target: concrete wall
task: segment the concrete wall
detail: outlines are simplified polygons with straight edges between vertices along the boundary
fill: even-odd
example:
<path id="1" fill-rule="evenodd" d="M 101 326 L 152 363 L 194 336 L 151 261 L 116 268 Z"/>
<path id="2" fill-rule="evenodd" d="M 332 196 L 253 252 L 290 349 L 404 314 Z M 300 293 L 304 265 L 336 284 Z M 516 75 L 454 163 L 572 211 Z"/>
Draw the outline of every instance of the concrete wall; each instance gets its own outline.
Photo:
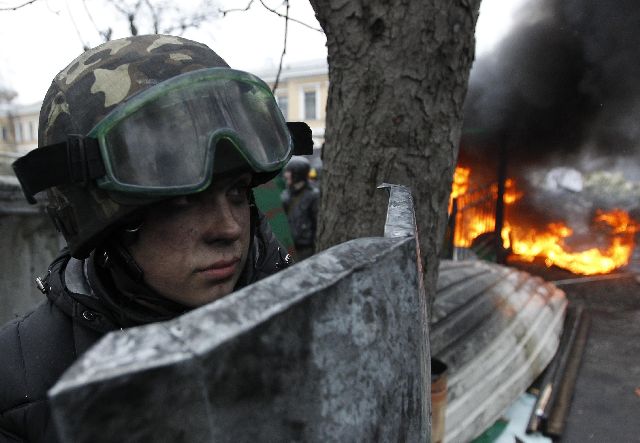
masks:
<path id="1" fill-rule="evenodd" d="M 45 274 L 49 264 L 64 243 L 44 211 L 44 204 L 31 206 L 27 203 L 15 178 L 9 177 L 0 177 L 0 325 L 12 319 L 28 312 L 36 305 L 44 300 L 45 296 L 35 287 L 34 278 Z"/>

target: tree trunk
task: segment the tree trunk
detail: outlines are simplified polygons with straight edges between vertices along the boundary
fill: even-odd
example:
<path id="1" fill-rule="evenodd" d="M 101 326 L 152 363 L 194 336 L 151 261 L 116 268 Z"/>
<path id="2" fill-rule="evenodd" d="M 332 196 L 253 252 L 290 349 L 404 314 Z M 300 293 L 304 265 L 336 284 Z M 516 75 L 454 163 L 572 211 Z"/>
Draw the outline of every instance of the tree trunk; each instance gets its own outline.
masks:
<path id="1" fill-rule="evenodd" d="M 318 250 L 361 236 L 381 235 L 386 213 L 386 194 L 375 187 L 384 182 L 409 186 L 414 196 L 421 248 L 425 262 L 427 297 L 431 300 L 435 290 L 438 266 L 438 253 L 445 232 L 447 203 L 457 157 L 469 71 L 474 57 L 474 34 L 480 0 L 309 0 L 327 37 L 330 90 L 328 100 L 321 191 L 322 195 L 317 240 Z"/>

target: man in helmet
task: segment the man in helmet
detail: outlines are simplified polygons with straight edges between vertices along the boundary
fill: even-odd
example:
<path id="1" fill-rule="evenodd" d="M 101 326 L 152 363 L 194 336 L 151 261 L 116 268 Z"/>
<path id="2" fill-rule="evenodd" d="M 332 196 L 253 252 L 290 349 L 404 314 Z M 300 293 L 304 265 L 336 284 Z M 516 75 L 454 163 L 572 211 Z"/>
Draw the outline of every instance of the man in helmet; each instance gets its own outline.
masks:
<path id="1" fill-rule="evenodd" d="M 301 260 L 313 254 L 317 222 L 319 191 L 309 183 L 310 162 L 305 157 L 295 156 L 290 160 L 285 169 L 284 175 L 287 187 L 282 194 L 283 205 L 287 215 L 296 250 L 296 259 Z"/>
<path id="2" fill-rule="evenodd" d="M 287 163 L 294 149 L 312 146 L 309 127 L 285 123 L 268 86 L 251 74 L 233 70 L 207 46 L 180 37 L 153 35 L 114 40 L 83 53 L 55 77 L 43 101 L 40 117 L 38 148 L 15 162 L 13 166 L 28 200 L 33 203 L 38 192 L 47 191 L 49 214 L 69 246 L 51 265 L 45 275 L 36 281 L 48 300 L 26 316 L 0 328 L 0 441 L 57 441 L 45 393 L 78 356 L 109 331 L 169 319 L 214 300 L 287 266 L 289 261 L 254 202 L 252 188 L 276 176 Z"/>

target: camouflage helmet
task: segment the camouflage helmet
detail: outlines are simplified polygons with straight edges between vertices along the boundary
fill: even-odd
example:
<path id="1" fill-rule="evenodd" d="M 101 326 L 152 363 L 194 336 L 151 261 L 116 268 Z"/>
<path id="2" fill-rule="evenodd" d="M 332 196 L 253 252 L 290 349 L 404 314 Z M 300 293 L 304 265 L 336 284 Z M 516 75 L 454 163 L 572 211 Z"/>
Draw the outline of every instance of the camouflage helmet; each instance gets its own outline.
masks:
<path id="1" fill-rule="evenodd" d="M 55 77 L 44 99 L 40 114 L 38 141 L 40 147 L 64 142 L 69 134 L 85 135 L 113 109 L 133 96 L 163 81 L 187 72 L 214 67 L 228 67 L 227 63 L 206 45 L 180 37 L 165 35 L 145 35 L 110 41 L 85 52 L 72 62 Z M 80 184 L 69 184 L 56 186 L 48 190 L 49 202 L 48 212 L 66 240 L 72 255 L 78 258 L 84 258 L 119 225 L 143 205 L 154 202 L 150 200 L 113 198 L 112 193 L 99 188 L 93 183 Z"/>

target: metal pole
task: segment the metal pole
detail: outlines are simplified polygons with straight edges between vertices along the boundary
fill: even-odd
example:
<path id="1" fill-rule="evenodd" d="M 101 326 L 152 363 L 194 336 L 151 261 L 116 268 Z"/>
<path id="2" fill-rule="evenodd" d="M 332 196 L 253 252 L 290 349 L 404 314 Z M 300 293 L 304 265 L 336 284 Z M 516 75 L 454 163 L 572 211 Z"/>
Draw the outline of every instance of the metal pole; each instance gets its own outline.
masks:
<path id="1" fill-rule="evenodd" d="M 594 281 L 598 281 L 614 279 L 625 278 L 630 278 L 634 276 L 629 273 L 617 273 L 615 274 L 611 274 L 581 277 L 553 281 L 549 282 L 557 286 L 575 284 L 585 283 Z"/>
<path id="2" fill-rule="evenodd" d="M 591 317 L 589 313 L 585 311 L 582 317 L 576 336 L 565 370 L 557 384 L 557 396 L 546 423 L 546 428 L 544 434 L 551 437 L 556 440 L 562 436 L 566 422 L 566 418 L 568 414 L 583 354 L 587 343 Z"/>
<path id="3" fill-rule="evenodd" d="M 556 402 L 558 395 L 559 385 L 567 366 L 568 360 L 575 341 L 584 310 L 583 305 L 577 305 L 577 307 L 568 309 L 566 314 L 563 331 L 555 356 L 546 369 L 541 385 L 539 396 L 531 415 L 527 429 L 527 433 L 539 431 L 545 432 L 547 421 Z"/>
<path id="4" fill-rule="evenodd" d="M 451 212 L 449 215 L 448 223 L 445 241 L 444 254 L 443 253 L 444 258 L 453 259 L 454 255 L 456 232 L 457 222 L 456 224 L 456 219 L 458 215 L 458 199 L 454 198 L 452 201 Z"/>
<path id="5" fill-rule="evenodd" d="M 502 264 L 506 264 L 506 255 L 503 251 L 501 237 L 501 232 L 504 225 L 504 200 L 505 188 L 507 177 L 507 157 L 508 153 L 506 137 L 505 137 L 502 142 L 500 149 L 498 161 L 498 182 L 497 197 L 495 209 L 495 242 L 496 262 Z"/>

